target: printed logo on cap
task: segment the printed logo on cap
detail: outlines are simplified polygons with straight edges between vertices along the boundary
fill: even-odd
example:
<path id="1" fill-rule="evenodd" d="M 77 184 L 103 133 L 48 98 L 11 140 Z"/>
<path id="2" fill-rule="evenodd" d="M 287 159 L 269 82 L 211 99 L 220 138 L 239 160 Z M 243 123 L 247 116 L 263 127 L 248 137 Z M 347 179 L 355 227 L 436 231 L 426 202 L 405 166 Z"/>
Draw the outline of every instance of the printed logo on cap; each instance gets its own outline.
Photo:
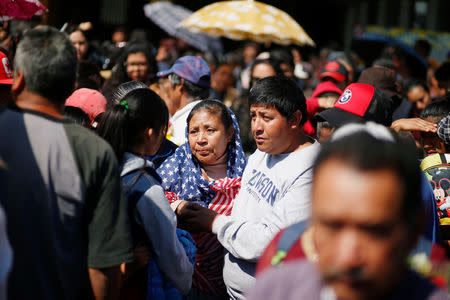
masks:
<path id="1" fill-rule="evenodd" d="M 345 104 L 346 103 L 351 99 L 352 95 L 352 94 L 351 90 L 347 89 L 347 91 L 346 89 L 340 98 L 338 102 L 341 104 Z"/>
<path id="2" fill-rule="evenodd" d="M 333 62 L 328 62 L 325 67 L 326 71 L 333 72 L 335 72 L 339 70 L 340 66 L 338 62 L 332 61 Z"/>
<path id="3" fill-rule="evenodd" d="M 2 62 L 5 72 L 10 79 L 12 76 L 12 72 L 10 66 L 9 61 L 7 57 L 3 57 L 5 58 L 2 58 Z"/>

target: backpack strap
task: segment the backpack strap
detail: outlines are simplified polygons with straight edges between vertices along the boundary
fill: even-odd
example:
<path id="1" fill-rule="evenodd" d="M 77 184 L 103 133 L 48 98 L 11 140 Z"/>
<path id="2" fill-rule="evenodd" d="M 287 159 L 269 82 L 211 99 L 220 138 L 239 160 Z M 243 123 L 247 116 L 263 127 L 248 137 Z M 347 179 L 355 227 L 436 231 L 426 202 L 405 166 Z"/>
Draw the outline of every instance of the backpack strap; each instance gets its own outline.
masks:
<path id="1" fill-rule="evenodd" d="M 274 266 L 281 264 L 291 248 L 301 236 L 307 228 L 307 221 L 301 221 L 303 222 L 296 223 L 288 227 L 282 232 L 276 248 L 277 251 L 271 260 L 271 265 Z"/>
<path id="2" fill-rule="evenodd" d="M 441 153 L 439 155 L 441 160 L 443 164 L 447 164 L 447 160 L 445 154 Z"/>
<path id="3" fill-rule="evenodd" d="M 145 164 L 141 168 L 134 171 L 122 177 L 122 183 L 124 194 L 127 200 L 127 205 L 128 215 L 131 221 L 131 227 L 133 235 L 135 236 L 137 240 L 144 240 L 150 242 L 146 234 L 141 225 L 138 224 L 135 220 L 135 209 L 138 202 L 147 190 L 147 188 L 142 189 L 138 188 L 134 189 L 135 185 L 139 183 L 144 183 L 144 186 L 151 185 L 149 186 L 157 185 L 161 184 L 160 177 L 157 173 L 155 169 Z"/>

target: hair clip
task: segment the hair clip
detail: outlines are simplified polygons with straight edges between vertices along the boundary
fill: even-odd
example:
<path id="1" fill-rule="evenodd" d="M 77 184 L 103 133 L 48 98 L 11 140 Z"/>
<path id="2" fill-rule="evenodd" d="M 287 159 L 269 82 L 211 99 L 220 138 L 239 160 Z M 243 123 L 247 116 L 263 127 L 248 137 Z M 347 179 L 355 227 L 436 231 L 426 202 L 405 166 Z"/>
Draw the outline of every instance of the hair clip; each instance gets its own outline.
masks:
<path id="1" fill-rule="evenodd" d="M 120 105 L 125 107 L 125 108 L 127 111 L 129 107 L 127 102 L 128 101 L 124 100 L 120 102 Z"/>

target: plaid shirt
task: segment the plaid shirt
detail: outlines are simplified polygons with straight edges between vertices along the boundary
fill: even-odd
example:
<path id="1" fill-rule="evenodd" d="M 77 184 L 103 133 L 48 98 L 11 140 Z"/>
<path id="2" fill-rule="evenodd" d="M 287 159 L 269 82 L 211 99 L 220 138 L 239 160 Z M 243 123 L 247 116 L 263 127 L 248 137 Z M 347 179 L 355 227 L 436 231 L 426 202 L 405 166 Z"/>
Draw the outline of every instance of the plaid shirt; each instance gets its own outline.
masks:
<path id="1" fill-rule="evenodd" d="M 450 115 L 449 115 L 445 117 L 438 123 L 437 135 L 446 143 L 444 144 L 450 144 Z"/>

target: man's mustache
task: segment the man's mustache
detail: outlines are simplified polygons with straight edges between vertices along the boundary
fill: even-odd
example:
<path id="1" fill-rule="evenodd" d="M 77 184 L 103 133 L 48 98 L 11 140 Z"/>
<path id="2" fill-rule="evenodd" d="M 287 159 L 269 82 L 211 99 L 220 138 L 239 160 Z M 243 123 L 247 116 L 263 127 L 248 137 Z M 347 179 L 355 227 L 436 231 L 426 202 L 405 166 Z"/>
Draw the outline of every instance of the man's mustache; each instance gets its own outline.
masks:
<path id="1" fill-rule="evenodd" d="M 347 269 L 337 268 L 329 268 L 323 271 L 322 273 L 324 281 L 335 281 L 343 279 L 349 279 L 352 281 L 366 281 L 370 278 L 367 273 L 366 269 L 361 267 L 357 267 L 359 268 L 351 268 Z"/>

